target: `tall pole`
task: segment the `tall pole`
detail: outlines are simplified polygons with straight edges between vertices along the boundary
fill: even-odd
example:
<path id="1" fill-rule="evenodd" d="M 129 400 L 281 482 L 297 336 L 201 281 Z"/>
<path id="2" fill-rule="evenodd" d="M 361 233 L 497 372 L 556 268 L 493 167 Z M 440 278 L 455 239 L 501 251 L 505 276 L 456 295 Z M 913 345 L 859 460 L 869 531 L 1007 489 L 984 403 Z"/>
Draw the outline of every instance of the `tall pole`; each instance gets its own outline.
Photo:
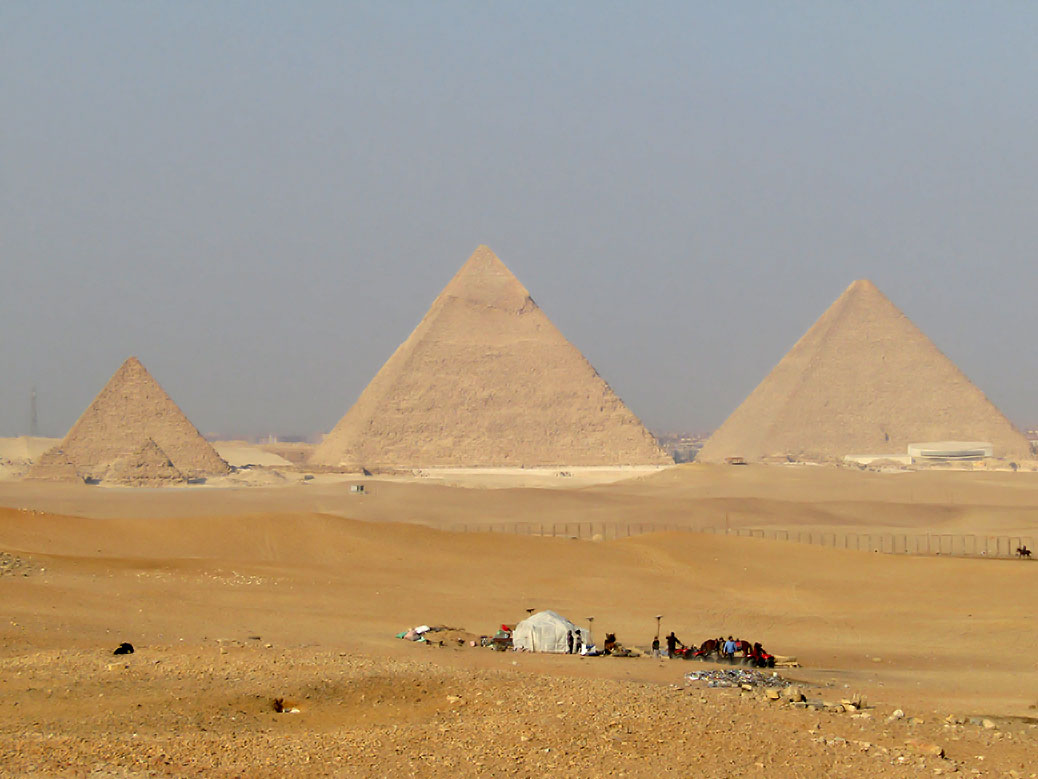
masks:
<path id="1" fill-rule="evenodd" d="M 30 425 L 29 434 L 34 437 L 38 436 L 38 425 L 37 402 L 37 391 L 34 385 L 31 390 L 30 403 Z"/>
<path id="2" fill-rule="evenodd" d="M 656 615 L 657 626 L 656 635 L 656 639 L 658 640 L 660 636 L 661 628 L 660 629 L 661 620 L 663 615 Z"/>

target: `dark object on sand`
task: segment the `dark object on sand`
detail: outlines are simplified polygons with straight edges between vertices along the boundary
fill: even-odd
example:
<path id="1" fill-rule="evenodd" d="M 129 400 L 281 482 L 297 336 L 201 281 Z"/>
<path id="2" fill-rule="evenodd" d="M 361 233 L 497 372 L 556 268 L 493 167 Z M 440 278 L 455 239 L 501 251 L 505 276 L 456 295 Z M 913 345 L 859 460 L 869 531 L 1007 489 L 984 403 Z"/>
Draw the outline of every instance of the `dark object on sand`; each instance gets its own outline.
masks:
<path id="1" fill-rule="evenodd" d="M 285 698 L 280 697 L 273 699 L 272 706 L 275 712 L 280 713 L 299 713 L 300 710 L 296 702 Z"/>
<path id="2" fill-rule="evenodd" d="M 133 654 L 135 650 L 132 644 L 128 642 L 123 642 L 113 651 L 113 655 L 122 655 Z"/>

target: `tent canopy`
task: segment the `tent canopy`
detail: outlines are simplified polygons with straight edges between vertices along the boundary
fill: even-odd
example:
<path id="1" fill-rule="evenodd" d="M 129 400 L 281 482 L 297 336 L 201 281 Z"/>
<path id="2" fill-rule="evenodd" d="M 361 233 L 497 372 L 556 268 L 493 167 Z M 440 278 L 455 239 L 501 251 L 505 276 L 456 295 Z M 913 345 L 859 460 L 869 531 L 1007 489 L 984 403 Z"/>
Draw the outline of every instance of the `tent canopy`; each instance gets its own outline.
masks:
<path id="1" fill-rule="evenodd" d="M 540 652 L 566 653 L 568 649 L 567 633 L 572 632 L 575 638 L 579 632 L 583 644 L 588 645 L 593 643 L 589 629 L 579 627 L 569 620 L 552 611 L 543 611 L 535 614 L 519 623 L 513 632 L 513 646 L 517 649 Z"/>

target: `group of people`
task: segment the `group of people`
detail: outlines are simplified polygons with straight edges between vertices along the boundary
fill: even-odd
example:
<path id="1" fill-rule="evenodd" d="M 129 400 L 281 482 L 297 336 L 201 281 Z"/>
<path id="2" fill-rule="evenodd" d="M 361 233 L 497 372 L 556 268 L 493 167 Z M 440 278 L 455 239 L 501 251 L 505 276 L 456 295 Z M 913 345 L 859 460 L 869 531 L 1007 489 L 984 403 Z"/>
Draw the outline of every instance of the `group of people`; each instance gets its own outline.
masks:
<path id="1" fill-rule="evenodd" d="M 580 629 L 567 631 L 567 654 L 584 654 L 584 644 L 583 637 L 580 630 Z"/>
<path id="2" fill-rule="evenodd" d="M 757 665 L 773 665 L 773 657 L 765 650 L 760 642 L 753 643 L 730 636 L 725 638 L 707 639 L 698 648 L 694 645 L 687 646 L 672 632 L 665 637 L 667 649 L 667 657 L 671 659 L 680 656 L 704 657 L 716 653 L 721 660 L 732 661 L 740 651 L 744 659 Z M 652 643 L 652 653 L 654 657 L 661 657 L 659 636 L 657 634 Z"/>
<path id="3" fill-rule="evenodd" d="M 667 646 L 667 654 L 668 658 L 672 658 L 676 656 L 678 647 L 685 649 L 685 645 L 680 641 L 672 631 L 665 639 Z M 660 640 L 657 634 L 652 641 L 652 653 L 653 657 L 660 657 L 661 653 L 660 649 L 661 645 Z"/>

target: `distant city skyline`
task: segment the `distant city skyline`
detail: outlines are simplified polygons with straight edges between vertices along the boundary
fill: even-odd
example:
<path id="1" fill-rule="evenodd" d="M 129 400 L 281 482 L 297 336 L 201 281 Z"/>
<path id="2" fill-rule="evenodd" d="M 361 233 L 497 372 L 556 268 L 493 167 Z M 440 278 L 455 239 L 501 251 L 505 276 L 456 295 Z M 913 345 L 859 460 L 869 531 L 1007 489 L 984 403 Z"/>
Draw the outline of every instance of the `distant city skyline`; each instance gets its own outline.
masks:
<path id="1" fill-rule="evenodd" d="M 33 386 L 41 435 L 63 436 L 126 357 L 136 354 L 201 431 L 307 436 L 331 430 L 476 246 L 487 243 L 523 282 L 541 308 L 651 430 L 701 433 L 718 427 L 852 281 L 869 277 L 1018 427 L 1038 426 L 1038 272 L 1033 254 L 1038 243 L 1038 93 L 1038 5 L 879 2 L 862 5 L 824 3 L 471 4 L 307 3 L 5 3 L 0 8 L 0 109 L 0 436 L 29 433 Z"/>

